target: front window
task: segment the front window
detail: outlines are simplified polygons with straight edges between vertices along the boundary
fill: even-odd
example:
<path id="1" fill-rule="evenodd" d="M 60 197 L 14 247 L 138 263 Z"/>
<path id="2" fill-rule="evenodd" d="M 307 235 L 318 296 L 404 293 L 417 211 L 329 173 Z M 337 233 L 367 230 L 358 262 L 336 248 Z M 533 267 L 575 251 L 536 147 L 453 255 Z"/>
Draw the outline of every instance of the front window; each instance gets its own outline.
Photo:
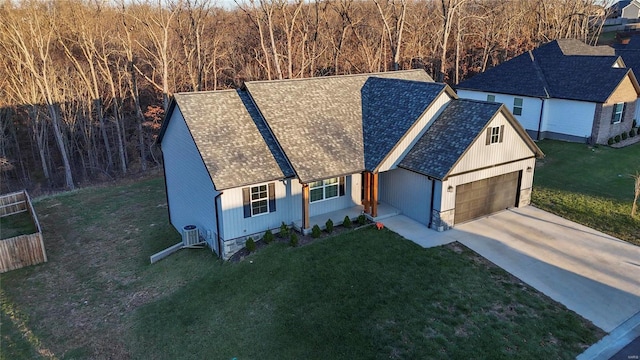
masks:
<path id="1" fill-rule="evenodd" d="M 513 114 L 516 115 L 522 115 L 523 105 L 523 99 L 521 98 L 514 98 Z"/>
<path id="2" fill-rule="evenodd" d="M 310 194 L 310 202 L 312 202 L 338 197 L 339 195 L 339 178 L 332 178 L 314 182 L 309 184 Z"/>
<path id="3" fill-rule="evenodd" d="M 261 186 L 251 187 L 251 212 L 252 216 L 253 216 L 269 212 L 268 207 L 268 196 L 267 185 L 259 185 Z"/>
<path id="4" fill-rule="evenodd" d="M 612 124 L 616 124 L 621 122 L 623 118 L 624 108 L 625 103 L 618 103 L 613 106 L 612 120 Z"/>

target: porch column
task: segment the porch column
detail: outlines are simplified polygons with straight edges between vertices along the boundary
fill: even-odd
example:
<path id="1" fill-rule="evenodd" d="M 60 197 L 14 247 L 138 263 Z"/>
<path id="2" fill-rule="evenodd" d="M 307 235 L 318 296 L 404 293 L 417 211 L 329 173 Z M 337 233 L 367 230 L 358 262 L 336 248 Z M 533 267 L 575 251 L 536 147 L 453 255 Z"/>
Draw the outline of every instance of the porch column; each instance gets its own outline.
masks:
<path id="1" fill-rule="evenodd" d="M 371 173 L 367 171 L 366 170 L 363 174 L 364 188 L 364 198 L 363 202 L 364 210 L 365 213 L 370 214 L 371 212 L 371 207 L 370 209 L 371 201 L 370 203 L 371 195 Z"/>
<path id="2" fill-rule="evenodd" d="M 371 204 L 371 216 L 374 218 L 378 216 L 377 209 L 378 209 L 377 204 L 378 206 L 378 175 L 380 175 L 376 172 L 377 173 L 373 173 L 370 175 L 371 181 L 371 200 L 370 198 Z"/>
<path id="3" fill-rule="evenodd" d="M 310 225 L 309 224 L 309 185 L 307 184 L 302 184 L 302 229 L 309 229 Z"/>

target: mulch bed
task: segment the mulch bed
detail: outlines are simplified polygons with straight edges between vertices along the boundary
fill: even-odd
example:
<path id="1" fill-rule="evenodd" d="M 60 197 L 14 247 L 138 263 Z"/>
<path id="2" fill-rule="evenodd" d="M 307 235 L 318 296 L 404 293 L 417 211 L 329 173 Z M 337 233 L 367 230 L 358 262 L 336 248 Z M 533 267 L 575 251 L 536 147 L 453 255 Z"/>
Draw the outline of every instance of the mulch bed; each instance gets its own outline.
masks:
<path id="1" fill-rule="evenodd" d="M 375 225 L 369 219 L 365 225 L 360 226 L 355 223 L 349 228 L 342 226 L 335 226 L 332 232 L 328 233 L 323 230 L 318 238 L 312 238 L 311 234 L 307 235 L 303 235 L 297 231 L 295 232 L 298 237 L 298 247 L 307 245 L 314 242 L 333 237 L 368 226 Z M 237 263 L 242 261 L 251 254 L 246 248 L 242 248 L 227 260 L 232 263 Z M 283 238 L 279 237 L 278 234 L 274 234 L 274 239 L 271 243 L 284 243 L 289 244 L 289 237 Z M 261 240 L 255 242 L 257 249 L 253 252 L 257 252 L 264 247 L 270 245 Z M 295 230 L 289 229 L 290 232 Z"/>

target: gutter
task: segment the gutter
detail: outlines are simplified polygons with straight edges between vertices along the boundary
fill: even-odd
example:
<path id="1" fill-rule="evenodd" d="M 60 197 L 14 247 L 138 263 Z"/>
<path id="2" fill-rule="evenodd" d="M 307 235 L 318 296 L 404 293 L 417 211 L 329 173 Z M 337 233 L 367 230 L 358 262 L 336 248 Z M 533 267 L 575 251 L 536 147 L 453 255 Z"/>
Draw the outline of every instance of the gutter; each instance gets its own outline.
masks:
<path id="1" fill-rule="evenodd" d="M 539 119 L 538 128 L 536 138 L 537 142 L 538 141 L 540 140 L 541 126 L 543 118 L 543 116 L 545 100 L 544 98 L 540 98 L 541 102 L 542 102 Z"/>
<path id="2" fill-rule="evenodd" d="M 220 231 L 220 223 L 219 225 L 220 220 L 218 208 L 218 199 L 223 193 L 224 192 L 220 192 L 219 194 L 214 197 L 214 210 L 216 218 L 216 233 L 218 248 L 218 254 L 219 258 L 223 259 L 223 251 L 221 242 Z"/>
<path id="3" fill-rule="evenodd" d="M 428 228 L 432 228 L 432 217 L 434 206 L 435 185 L 435 179 L 430 177 L 431 183 L 432 181 L 431 192 L 430 206 L 429 219 Z"/>

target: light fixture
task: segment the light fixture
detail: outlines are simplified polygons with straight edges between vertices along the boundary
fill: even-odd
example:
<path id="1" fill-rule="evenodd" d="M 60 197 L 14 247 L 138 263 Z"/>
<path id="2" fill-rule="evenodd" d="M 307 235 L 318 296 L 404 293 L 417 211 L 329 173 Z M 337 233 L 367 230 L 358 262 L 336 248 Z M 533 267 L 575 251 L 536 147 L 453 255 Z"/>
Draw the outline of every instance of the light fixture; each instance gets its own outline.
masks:
<path id="1" fill-rule="evenodd" d="M 531 166 L 528 166 L 526 169 L 526 171 L 529 173 L 533 171 L 531 170 L 533 170 Z"/>
<path id="2" fill-rule="evenodd" d="M 454 189 L 453 186 L 449 185 L 447 189 L 448 192 L 451 193 L 452 193 Z"/>

